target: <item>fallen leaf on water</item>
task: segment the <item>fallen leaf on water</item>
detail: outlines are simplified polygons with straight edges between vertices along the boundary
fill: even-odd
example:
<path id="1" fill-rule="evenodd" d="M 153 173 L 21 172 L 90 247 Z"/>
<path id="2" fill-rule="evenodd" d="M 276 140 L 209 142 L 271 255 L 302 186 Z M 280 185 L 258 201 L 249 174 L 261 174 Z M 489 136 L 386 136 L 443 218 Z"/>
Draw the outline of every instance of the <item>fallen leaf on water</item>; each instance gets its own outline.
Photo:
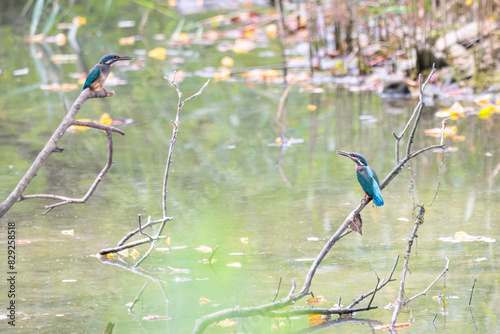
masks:
<path id="1" fill-rule="evenodd" d="M 310 326 L 316 326 L 321 324 L 326 321 L 330 319 L 331 316 L 329 315 L 317 314 L 310 314 L 308 317 L 308 321 Z"/>
<path id="2" fill-rule="evenodd" d="M 472 236 L 463 231 L 459 231 L 455 233 L 454 237 L 446 237 L 436 238 L 441 241 L 455 243 L 466 242 L 481 241 L 489 243 L 495 242 L 496 240 L 492 238 L 480 236 Z"/>
<path id="3" fill-rule="evenodd" d="M 214 80 L 215 82 L 219 81 L 223 80 L 222 81 L 226 80 L 230 77 L 231 73 L 231 72 L 229 69 L 225 68 L 221 68 L 221 69 L 213 74 L 214 76 Z"/>
<path id="4" fill-rule="evenodd" d="M 136 37 L 135 36 L 132 36 L 128 37 L 123 37 L 119 39 L 119 45 L 134 45 L 136 41 Z"/>
<path id="5" fill-rule="evenodd" d="M 404 328 L 411 327 L 411 323 L 409 322 L 405 323 L 398 323 L 394 324 L 393 328 Z M 386 330 L 390 329 L 391 326 L 389 325 L 383 325 L 374 327 L 376 329 L 382 330 Z"/>
<path id="6" fill-rule="evenodd" d="M 228 267 L 236 267 L 238 268 L 242 266 L 240 263 L 236 262 L 234 263 L 227 264 Z"/>
<path id="7" fill-rule="evenodd" d="M 453 136 L 452 138 L 453 142 L 464 141 L 465 141 L 466 137 L 464 136 Z"/>
<path id="8" fill-rule="evenodd" d="M 245 244 L 248 244 L 249 240 L 249 238 L 247 237 L 242 237 L 244 238 L 240 238 L 240 241 Z"/>
<path id="9" fill-rule="evenodd" d="M 141 254 L 135 249 L 133 249 L 133 251 L 129 254 L 135 259 Z"/>
<path id="10" fill-rule="evenodd" d="M 115 259 L 117 258 L 115 253 L 108 253 L 104 256 L 106 256 L 106 258 L 111 259 Z"/>
<path id="11" fill-rule="evenodd" d="M 72 229 L 70 230 L 63 230 L 60 232 L 64 235 L 74 235 L 74 230 Z"/>
<path id="12" fill-rule="evenodd" d="M 77 16 L 75 17 L 74 17 L 72 21 L 74 23 L 72 24 L 77 24 L 78 26 L 79 27 L 87 23 L 87 21 L 86 17 Z"/>
<path id="13" fill-rule="evenodd" d="M 203 297 L 200 297 L 199 304 L 202 305 L 209 303 L 211 300 L 208 299 Z"/>
<path id="14" fill-rule="evenodd" d="M 478 114 L 478 118 L 482 119 L 486 119 L 490 117 L 494 110 L 495 109 L 491 106 L 488 106 L 488 107 L 481 109 Z"/>
<path id="15" fill-rule="evenodd" d="M 149 315 L 145 317 L 143 317 L 143 320 L 151 321 L 164 320 L 168 320 L 172 318 L 170 316 L 154 315 Z"/>
<path id="16" fill-rule="evenodd" d="M 312 112 L 316 110 L 317 108 L 317 106 L 313 104 L 309 104 L 308 106 L 307 104 L 307 109 Z"/>
<path id="17" fill-rule="evenodd" d="M 221 321 L 220 321 L 217 325 L 221 327 L 229 327 L 234 326 L 238 323 L 237 322 L 230 319 L 226 319 Z"/>
<path id="18" fill-rule="evenodd" d="M 56 54 L 51 57 L 52 61 L 57 64 L 61 64 L 76 63 L 78 59 L 78 55 L 76 54 Z"/>
<path id="19" fill-rule="evenodd" d="M 195 250 L 205 253 L 210 253 L 212 252 L 212 248 L 207 246 L 201 245 L 203 246 L 200 246 L 196 248 L 195 249 Z"/>
<path id="20" fill-rule="evenodd" d="M 212 258 L 210 262 L 208 259 L 203 259 L 203 261 L 201 261 L 205 264 L 210 264 L 208 263 L 213 264 L 217 261 L 217 260 L 213 258 Z"/>
<path id="21" fill-rule="evenodd" d="M 270 38 L 275 38 L 277 34 L 277 25 L 273 24 L 269 25 L 268 25 L 265 30 L 267 34 Z"/>
<path id="22" fill-rule="evenodd" d="M 28 244 L 32 242 L 29 240 L 15 240 L 15 244 Z"/>
<path id="23" fill-rule="evenodd" d="M 311 306 L 317 305 L 320 304 L 327 302 L 327 300 L 321 295 L 318 296 L 313 298 L 311 298 L 307 299 L 307 304 Z"/>
<path id="24" fill-rule="evenodd" d="M 69 91 L 76 90 L 80 87 L 78 84 L 62 83 L 64 84 L 53 83 L 51 84 L 44 84 L 40 85 L 40 88 L 43 90 L 58 91 L 62 91 L 64 92 Z"/>
<path id="25" fill-rule="evenodd" d="M 232 67 L 234 64 L 234 60 L 230 57 L 226 56 L 222 58 L 221 63 L 224 66 L 228 67 Z"/>
<path id="26" fill-rule="evenodd" d="M 179 83 L 183 82 L 184 78 L 184 71 L 182 70 L 180 70 L 174 73 L 173 71 L 169 76 L 169 79 L 170 81 L 174 81 L 174 75 L 175 77 L 175 82 Z"/>
<path id="27" fill-rule="evenodd" d="M 442 128 L 431 128 L 433 129 L 428 129 L 424 130 L 424 134 L 428 136 L 437 137 L 441 137 L 442 130 L 440 129 Z M 453 136 L 455 136 L 457 132 L 457 127 L 455 126 L 448 127 L 447 125 L 444 130 L 444 137 Z"/>
<path id="28" fill-rule="evenodd" d="M 148 56 L 154 59 L 161 60 L 165 60 L 166 58 L 166 49 L 163 47 L 158 47 L 154 49 L 153 49 L 148 52 Z"/>

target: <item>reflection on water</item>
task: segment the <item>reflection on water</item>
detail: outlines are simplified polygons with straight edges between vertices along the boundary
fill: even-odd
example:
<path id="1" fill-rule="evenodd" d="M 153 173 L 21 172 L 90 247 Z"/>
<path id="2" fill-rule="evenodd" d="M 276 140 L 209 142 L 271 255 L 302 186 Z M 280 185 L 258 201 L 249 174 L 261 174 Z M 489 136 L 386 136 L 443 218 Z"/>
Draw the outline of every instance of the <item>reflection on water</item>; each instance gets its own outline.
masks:
<path id="1" fill-rule="evenodd" d="M 78 117 L 96 119 L 105 111 L 117 118 L 131 118 L 134 122 L 122 127 L 126 135 L 115 139 L 115 163 L 87 204 L 61 207 L 43 217 L 44 200 L 18 202 L 0 222 L 17 221 L 19 239 L 32 241 L 18 246 L 19 266 L 18 323 L 21 332 L 100 332 L 109 321 L 116 322 L 115 332 L 190 332 L 198 317 L 227 307 L 259 305 L 272 301 L 281 276 L 282 284 L 278 299 L 287 294 L 293 278 L 300 287 L 311 262 L 331 234 L 363 196 L 352 166 L 334 152 L 339 149 L 363 153 L 382 179 L 394 166 L 394 133 L 401 130 L 416 101 L 388 105 L 373 93 L 353 93 L 326 83 L 317 91 L 310 92 L 297 85 L 291 88 L 286 107 L 286 122 L 276 131 L 276 114 L 283 89 L 280 85 L 248 85 L 244 81 L 211 83 L 201 97 L 185 105 L 169 183 L 169 215 L 175 217 L 164 230 L 172 243 L 159 242 L 160 251 L 154 252 L 137 274 L 126 266 L 105 265 L 92 255 L 103 248 L 115 245 L 123 235 L 137 227 L 137 215 L 157 217 L 161 214 L 161 193 L 163 172 L 177 100 L 175 92 L 162 78 L 169 65 L 144 58 L 144 69 L 125 72 L 115 69 L 115 75 L 128 81 L 128 85 L 115 87 L 116 97 L 86 102 Z M 427 212 L 410 263 L 412 272 L 407 281 L 406 292 L 409 297 L 425 289 L 442 270 L 447 256 L 450 260 L 450 272 L 432 290 L 415 301 L 400 315 L 400 320 L 415 319 L 412 331 L 423 332 L 432 329 L 432 320 L 438 329 L 459 332 L 487 331 L 498 327 L 495 310 L 500 307 L 496 263 L 496 243 L 478 242 L 445 243 L 437 238 L 452 237 L 458 232 L 498 239 L 500 230 L 495 209 L 500 199 L 498 183 L 500 133 L 497 118 L 482 120 L 472 117 L 452 122 L 467 139 L 463 142 L 446 142 L 459 150 L 446 154 L 439 195 Z M 0 194 L 3 199 L 24 173 L 65 112 L 62 96 L 71 104 L 79 92 L 52 92 L 39 90 L 40 83 L 63 82 L 83 65 L 52 65 L 49 50 L 30 50 L 20 36 L 0 35 L 17 47 L 5 49 L 7 59 L 2 65 L 0 107 Z M 326 298 L 332 306 L 340 298 L 346 303 L 372 289 L 376 281 L 371 263 L 380 277 L 387 277 L 397 254 L 401 255 L 412 228 L 412 199 L 409 194 L 409 174 L 407 169 L 384 190 L 384 207 L 368 207 L 363 211 L 363 237 L 353 233 L 340 241 L 326 258 L 313 281 L 313 292 Z M 66 134 L 61 143 L 65 153 L 51 156 L 27 192 L 82 196 L 105 162 L 107 149 L 104 134 L 91 130 Z M 428 152 L 413 162 L 416 201 L 427 205 L 432 201 L 439 177 L 440 154 Z M 379 292 L 374 302 L 380 309 L 355 317 L 368 319 L 362 324 L 389 323 L 392 312 L 381 308 L 396 299 L 398 281 Z M 237 332 L 269 332 L 276 319 L 256 317 L 238 320 Z M 202 66 L 196 59 L 186 64 L 186 75 L 181 87 L 187 97 L 197 91 L 205 80 L 188 74 Z M 423 130 L 439 125 L 429 109 L 424 115 L 416 142 L 417 148 L 437 143 L 439 139 L 423 136 Z M 85 43 L 85 63 L 96 63 L 105 47 Z M 364 327 L 354 322 L 332 323 L 334 330 L 357 333 Z M 203 263 L 211 255 L 194 249 L 200 246 L 218 247 L 214 264 Z M 431 298 L 439 294 L 461 297 L 446 302 L 446 315 L 439 313 L 444 305 Z M 474 323 L 467 305 L 474 276 L 478 278 L 473 301 Z M 277 139 L 305 139 L 282 150 L 280 146 L 271 146 Z M 306 317 L 284 321 L 294 329 L 308 328 Z M 126 304 L 134 301 L 146 282 L 150 282 L 130 314 Z M 11 71 L 25 66 L 30 74 L 14 78 Z M 146 321 L 148 315 L 167 316 L 168 320 Z M 17 57 L 18 49 L 33 57 Z M 60 233 L 74 228 L 75 236 Z M 142 255 L 146 247 L 137 248 Z M 305 307 L 305 300 L 296 306 Z"/>

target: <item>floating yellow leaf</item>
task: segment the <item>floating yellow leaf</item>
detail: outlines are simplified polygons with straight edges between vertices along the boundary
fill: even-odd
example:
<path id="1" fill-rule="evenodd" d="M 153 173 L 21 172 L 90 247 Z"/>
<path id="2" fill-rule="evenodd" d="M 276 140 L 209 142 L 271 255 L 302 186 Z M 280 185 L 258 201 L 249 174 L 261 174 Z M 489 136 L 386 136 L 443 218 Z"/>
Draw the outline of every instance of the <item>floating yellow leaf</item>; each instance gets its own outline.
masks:
<path id="1" fill-rule="evenodd" d="M 311 327 L 316 326 L 330 319 L 331 316 L 329 315 L 317 314 L 311 314 L 308 316 L 308 320 L 309 324 Z"/>
<path id="2" fill-rule="evenodd" d="M 242 237 L 244 238 L 240 238 L 240 241 L 245 244 L 248 244 L 249 240 L 249 238 L 247 237 Z"/>
<path id="3" fill-rule="evenodd" d="M 459 231 L 455 233 L 454 238 L 456 239 L 460 239 L 467 238 L 469 236 L 466 232 L 462 231 Z"/>
<path id="4" fill-rule="evenodd" d="M 450 113 L 450 117 L 452 117 L 452 119 L 455 119 L 459 117 L 464 117 L 465 115 L 465 109 L 459 102 L 455 102 L 449 109 Z"/>
<path id="5" fill-rule="evenodd" d="M 317 305 L 318 304 L 323 303 L 327 301 L 322 295 L 319 295 L 319 296 L 312 298 L 307 299 L 307 304 L 311 306 Z"/>
<path id="6" fill-rule="evenodd" d="M 166 58 L 166 49 L 163 47 L 158 47 L 154 49 L 153 49 L 148 52 L 148 56 L 155 59 L 160 60 L 165 60 Z"/>
<path id="7" fill-rule="evenodd" d="M 253 49 L 254 49 L 255 45 L 255 43 L 246 39 L 236 39 L 235 44 L 233 47 L 233 52 L 238 53 L 236 54 L 247 53 Z"/>
<path id="8" fill-rule="evenodd" d="M 491 106 L 487 106 L 489 107 L 484 108 L 479 111 L 478 116 L 481 119 L 485 119 L 489 118 L 494 110 L 495 109 Z"/>
<path id="9" fill-rule="evenodd" d="M 141 254 L 135 249 L 133 249 L 133 251 L 129 254 L 135 259 Z"/>
<path id="10" fill-rule="evenodd" d="M 424 130 L 424 134 L 428 136 L 437 137 L 441 137 L 441 132 L 442 132 L 441 128 L 431 128 L 433 129 L 428 129 Z M 453 136 L 455 136 L 457 132 L 457 127 L 455 126 L 450 127 L 446 126 L 444 130 L 444 137 Z"/>
<path id="11" fill-rule="evenodd" d="M 466 137 L 464 136 L 453 136 L 452 138 L 453 142 L 464 141 L 465 141 Z"/>
<path id="12" fill-rule="evenodd" d="M 221 62 L 223 66 L 232 67 L 234 64 L 234 60 L 230 57 L 226 56 L 222 58 Z"/>
<path id="13" fill-rule="evenodd" d="M 115 253 L 107 253 L 106 256 L 106 258 L 111 259 L 115 259 L 117 258 Z"/>
<path id="14" fill-rule="evenodd" d="M 203 246 L 200 246 L 194 249 L 204 253 L 210 253 L 212 252 L 212 248 L 207 246 L 201 245 Z"/>
<path id="15" fill-rule="evenodd" d="M 63 230 L 61 231 L 63 235 L 74 235 L 74 230 L 72 229 L 70 230 Z"/>
<path id="16" fill-rule="evenodd" d="M 237 322 L 230 319 L 226 319 L 221 321 L 217 324 L 221 327 L 231 327 L 236 325 L 237 323 Z"/>
<path id="17" fill-rule="evenodd" d="M 234 263 L 227 264 L 228 267 L 236 267 L 238 268 L 242 266 L 241 263 L 236 262 Z"/>
<path id="18" fill-rule="evenodd" d="M 113 121 L 113 120 L 109 114 L 107 113 L 103 113 L 100 118 L 99 120 L 99 124 L 105 125 L 107 126 L 111 126 Z"/>
<path id="19" fill-rule="evenodd" d="M 58 91 L 63 91 L 63 92 L 75 90 L 79 89 L 79 85 L 78 84 L 62 83 L 64 84 L 53 83 L 51 84 L 44 84 L 40 85 L 40 88 L 43 90 Z"/>
<path id="20" fill-rule="evenodd" d="M 308 104 L 310 105 L 307 105 L 307 109 L 312 112 L 316 110 L 317 108 L 317 106 L 312 104 Z"/>
<path id="21" fill-rule="evenodd" d="M 77 26 L 79 27 L 87 23 L 87 21 L 86 17 L 83 17 L 77 16 L 75 17 L 74 17 L 72 22 L 75 24 L 79 25 Z"/>
<path id="22" fill-rule="evenodd" d="M 208 299 L 203 297 L 200 297 L 199 304 L 202 305 L 209 303 L 211 300 Z"/>

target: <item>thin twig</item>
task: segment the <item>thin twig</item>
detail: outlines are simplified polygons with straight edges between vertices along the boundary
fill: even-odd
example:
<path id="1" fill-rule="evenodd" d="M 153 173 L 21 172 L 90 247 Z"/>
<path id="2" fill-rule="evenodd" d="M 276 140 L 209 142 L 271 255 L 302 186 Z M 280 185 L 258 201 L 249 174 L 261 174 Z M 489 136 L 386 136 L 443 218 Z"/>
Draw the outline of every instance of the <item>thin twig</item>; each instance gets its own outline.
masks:
<path id="1" fill-rule="evenodd" d="M 475 286 L 477 279 L 475 276 L 474 279 L 473 283 L 470 297 L 468 306 L 470 307 L 471 305 L 473 294 Z"/>
<path id="2" fill-rule="evenodd" d="M 152 240 L 153 238 L 148 234 L 144 232 L 142 227 L 141 224 L 141 216 L 142 215 L 138 214 L 138 222 L 140 233 L 146 236 Z M 151 223 L 151 216 L 148 216 L 148 225 L 152 224 Z"/>
<path id="3" fill-rule="evenodd" d="M 92 122 L 82 121 L 75 120 L 72 124 L 72 125 L 89 127 L 106 131 L 110 131 L 118 133 L 125 136 L 125 132 L 117 128 L 105 125 Z"/>
<path id="4" fill-rule="evenodd" d="M 129 248 L 136 247 L 136 246 L 152 242 L 155 242 L 161 239 L 165 238 L 165 236 L 161 236 L 157 237 L 153 237 L 151 240 L 150 238 L 146 238 L 134 241 L 120 246 L 109 248 L 104 249 L 99 252 L 100 255 L 104 255 L 112 253 L 116 253 Z"/>
<path id="5" fill-rule="evenodd" d="M 408 304 L 409 302 L 423 295 L 427 295 L 426 294 L 431 287 L 435 285 L 440 278 L 444 276 L 449 269 L 449 262 L 450 262 L 448 258 L 446 258 L 447 263 L 446 261 L 445 267 L 443 270 L 429 286 L 423 291 L 417 294 L 412 297 L 407 299 L 403 304 L 404 305 Z M 445 296 L 442 297 L 445 298 Z"/>
<path id="6" fill-rule="evenodd" d="M 139 233 L 140 233 L 141 230 L 138 228 L 130 232 L 126 235 L 119 241 L 118 246 L 120 246 L 122 245 L 129 239 L 133 236 Z M 142 226 L 142 230 L 146 228 L 163 222 L 163 220 L 159 219 L 161 220 L 157 220 L 149 222 L 146 224 Z M 167 221 L 173 220 L 173 217 L 166 217 Z"/>
<path id="7" fill-rule="evenodd" d="M 141 294 L 142 294 L 146 287 L 149 282 L 146 281 L 146 282 L 135 299 L 132 304 L 129 308 L 129 312 L 132 312 L 135 305 L 140 299 Z"/>
<path id="8" fill-rule="evenodd" d="M 275 302 L 277 297 L 279 293 L 282 280 L 282 277 L 280 277 L 278 285 L 276 291 L 273 301 L 273 303 Z"/>

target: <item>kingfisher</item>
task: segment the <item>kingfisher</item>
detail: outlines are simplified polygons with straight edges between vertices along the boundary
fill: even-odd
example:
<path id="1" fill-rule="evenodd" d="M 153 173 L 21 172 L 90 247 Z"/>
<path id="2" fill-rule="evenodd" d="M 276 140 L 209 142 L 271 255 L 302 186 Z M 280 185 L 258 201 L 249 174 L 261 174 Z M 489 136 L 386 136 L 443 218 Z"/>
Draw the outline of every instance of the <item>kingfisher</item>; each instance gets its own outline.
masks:
<path id="1" fill-rule="evenodd" d="M 357 178 L 365 194 L 364 201 L 367 196 L 373 199 L 376 206 L 380 206 L 384 205 L 384 202 L 381 193 L 380 185 L 378 177 L 374 170 L 368 166 L 368 163 L 365 157 L 360 154 L 352 152 L 347 152 L 338 150 L 337 152 L 338 154 L 349 158 L 356 163 L 356 170 Z"/>
<path id="2" fill-rule="evenodd" d="M 115 54 L 107 54 L 100 59 L 99 63 L 92 67 L 88 73 L 85 83 L 82 90 L 89 88 L 94 91 L 103 90 L 107 93 L 103 86 L 104 83 L 108 76 L 111 71 L 111 67 L 115 62 L 123 60 L 128 60 L 133 59 L 133 57 L 127 56 L 122 56 Z"/>

